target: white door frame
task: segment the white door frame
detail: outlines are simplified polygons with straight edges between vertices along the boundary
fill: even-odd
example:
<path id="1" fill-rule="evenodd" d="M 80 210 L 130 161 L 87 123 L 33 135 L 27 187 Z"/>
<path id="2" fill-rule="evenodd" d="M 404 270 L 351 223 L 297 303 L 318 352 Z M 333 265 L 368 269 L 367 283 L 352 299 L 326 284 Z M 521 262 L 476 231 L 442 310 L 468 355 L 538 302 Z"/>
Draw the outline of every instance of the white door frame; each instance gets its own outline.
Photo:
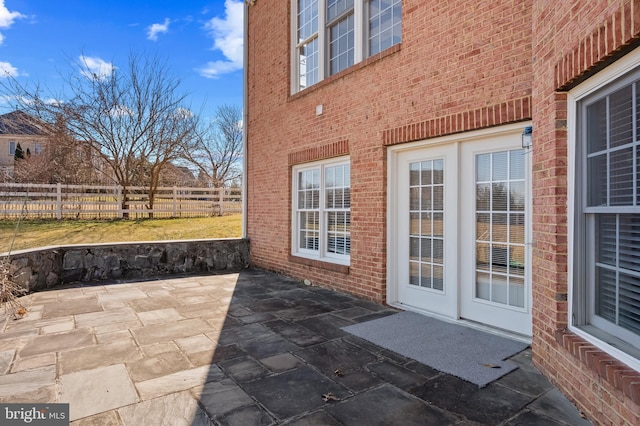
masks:
<path id="1" fill-rule="evenodd" d="M 400 236 L 398 231 L 400 220 L 397 216 L 398 195 L 396 187 L 400 165 L 398 160 L 401 153 L 418 149 L 433 147 L 444 144 L 451 144 L 455 142 L 465 143 L 497 136 L 510 135 L 521 133 L 525 126 L 532 124 L 528 122 L 521 122 L 498 127 L 467 132 L 462 134 L 450 135 L 432 139 L 387 147 L 387 289 L 387 304 L 404 309 L 413 309 L 400 303 L 397 279 L 399 266 L 395 258 L 397 253 L 398 243 Z M 460 302 L 458 301 L 455 312 L 451 315 L 440 316 L 450 320 L 460 320 Z M 531 313 L 532 286 L 529 278 L 528 294 L 526 298 L 528 304 L 527 308 Z M 461 235 L 459 231 L 454 238 L 457 246 L 458 254 L 461 246 Z M 451 189 L 460 194 L 460 183 L 458 182 L 456 187 Z M 461 290 L 459 282 L 457 282 L 455 292 L 459 295 Z M 428 315 L 439 316 L 440 315 L 429 312 Z M 532 240 L 527 240 L 526 243 L 530 244 Z M 531 186 L 531 178 L 527 184 Z M 481 324 L 480 328 L 485 328 Z"/>

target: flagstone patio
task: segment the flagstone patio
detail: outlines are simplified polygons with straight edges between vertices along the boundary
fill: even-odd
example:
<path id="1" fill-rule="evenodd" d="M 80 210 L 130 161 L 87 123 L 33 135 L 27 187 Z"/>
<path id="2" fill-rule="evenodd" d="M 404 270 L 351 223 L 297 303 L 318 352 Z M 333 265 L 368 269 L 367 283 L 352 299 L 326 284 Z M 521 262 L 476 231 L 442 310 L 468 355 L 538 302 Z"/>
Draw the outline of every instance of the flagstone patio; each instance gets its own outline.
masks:
<path id="1" fill-rule="evenodd" d="M 0 325 L 0 402 L 70 403 L 71 425 L 391 425 L 584 425 L 591 424 L 531 365 L 529 349 L 511 358 L 520 368 L 482 389 L 343 332 L 340 327 L 393 314 L 396 310 L 321 288 L 307 286 L 291 279 L 261 270 L 250 269 L 236 273 L 82 285 L 31 294 L 21 299 L 29 314 L 18 321 L 3 316 Z"/>

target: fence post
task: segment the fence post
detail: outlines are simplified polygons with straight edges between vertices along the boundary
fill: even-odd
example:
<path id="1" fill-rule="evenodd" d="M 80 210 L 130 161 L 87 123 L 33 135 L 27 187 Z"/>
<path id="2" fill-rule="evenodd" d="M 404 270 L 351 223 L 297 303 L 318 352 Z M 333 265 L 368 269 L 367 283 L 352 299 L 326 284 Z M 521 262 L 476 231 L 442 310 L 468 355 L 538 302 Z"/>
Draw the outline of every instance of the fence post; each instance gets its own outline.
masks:
<path id="1" fill-rule="evenodd" d="M 224 214 L 224 199 L 225 191 L 224 187 L 220 187 L 219 189 L 218 187 L 219 192 L 219 196 L 220 212 L 220 216 L 223 216 Z"/>
<path id="2" fill-rule="evenodd" d="M 122 199 L 122 187 L 118 185 L 114 188 L 116 188 L 116 195 L 118 206 L 118 218 L 121 219 L 123 218 Z"/>
<path id="3" fill-rule="evenodd" d="M 177 187 L 175 186 L 173 186 L 173 217 L 177 217 Z"/>
<path id="4" fill-rule="evenodd" d="M 56 216 L 58 220 L 62 220 L 62 186 L 60 182 L 58 182 L 57 185 L 57 211 Z"/>

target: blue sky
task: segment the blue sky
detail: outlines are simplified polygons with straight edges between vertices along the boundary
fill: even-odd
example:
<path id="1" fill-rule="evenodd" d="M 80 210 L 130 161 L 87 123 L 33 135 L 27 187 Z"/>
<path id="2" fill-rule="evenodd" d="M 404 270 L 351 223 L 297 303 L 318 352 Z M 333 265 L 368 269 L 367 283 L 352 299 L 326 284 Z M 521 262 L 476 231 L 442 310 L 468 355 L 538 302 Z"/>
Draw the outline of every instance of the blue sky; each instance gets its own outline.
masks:
<path id="1" fill-rule="evenodd" d="M 242 58 L 243 0 L 4 0 L 0 0 L 0 78 L 14 77 L 25 83 L 38 83 L 59 93 L 63 75 L 69 74 L 70 62 L 81 60 L 96 67 L 96 72 L 126 64 L 130 51 L 155 55 L 167 61 L 173 74 L 182 80 L 181 90 L 189 93 L 192 106 L 198 113 L 204 102 L 206 109 L 202 112 L 213 111 L 220 104 L 242 105 Z M 0 110 L 7 108 L 0 101 Z"/>

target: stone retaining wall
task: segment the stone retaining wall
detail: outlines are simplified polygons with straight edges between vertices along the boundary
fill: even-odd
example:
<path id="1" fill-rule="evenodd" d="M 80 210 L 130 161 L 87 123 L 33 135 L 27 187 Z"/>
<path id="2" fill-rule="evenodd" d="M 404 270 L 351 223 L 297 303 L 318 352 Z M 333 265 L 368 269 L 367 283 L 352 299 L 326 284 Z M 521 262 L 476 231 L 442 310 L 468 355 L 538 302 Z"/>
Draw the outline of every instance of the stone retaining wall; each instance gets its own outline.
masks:
<path id="1" fill-rule="evenodd" d="M 15 252 L 11 254 L 11 273 L 14 281 L 21 285 L 30 292 L 56 286 L 56 285 L 81 281 L 94 281 L 118 279 L 132 279 L 186 273 L 202 273 L 223 270 L 236 270 L 246 268 L 249 264 L 249 241 L 241 239 L 217 239 L 211 240 L 174 241 L 130 243 L 119 243 L 49 247 Z"/>

